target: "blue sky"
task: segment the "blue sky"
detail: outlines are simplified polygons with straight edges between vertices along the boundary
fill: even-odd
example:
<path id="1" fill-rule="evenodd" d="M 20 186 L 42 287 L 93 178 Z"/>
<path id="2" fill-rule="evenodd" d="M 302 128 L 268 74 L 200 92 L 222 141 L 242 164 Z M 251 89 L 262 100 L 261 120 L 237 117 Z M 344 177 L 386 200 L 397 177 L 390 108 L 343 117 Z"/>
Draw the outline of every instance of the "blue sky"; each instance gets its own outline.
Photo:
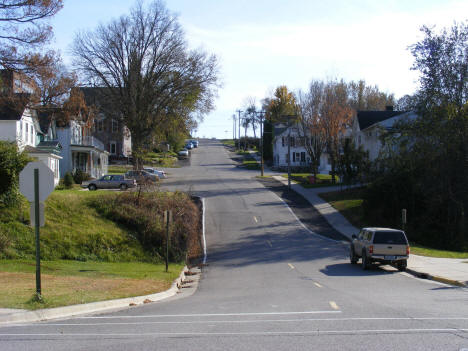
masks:
<path id="1" fill-rule="evenodd" d="M 290 90 L 306 89 L 311 79 L 343 78 L 348 81 L 363 79 L 369 84 L 376 84 L 381 89 L 398 97 L 413 93 L 417 86 L 417 73 L 410 70 L 413 61 L 407 47 L 421 39 L 419 28 L 423 25 L 434 25 L 439 28 L 450 26 L 455 21 L 468 20 L 468 0 L 340 0 L 318 1 L 312 0 L 236 0 L 167 0 L 166 4 L 169 10 L 177 14 L 184 29 L 190 46 L 203 49 L 219 56 L 223 86 L 216 102 L 216 110 L 207 115 L 195 136 L 218 137 L 232 137 L 232 116 L 236 109 L 243 107 L 246 97 L 253 96 L 259 102 L 279 85 L 287 85 Z M 77 31 L 91 29 L 127 12 L 135 2 L 126 0 L 65 0 L 64 9 L 51 21 L 55 31 L 54 47 L 60 49 L 68 62 L 67 49 Z"/>

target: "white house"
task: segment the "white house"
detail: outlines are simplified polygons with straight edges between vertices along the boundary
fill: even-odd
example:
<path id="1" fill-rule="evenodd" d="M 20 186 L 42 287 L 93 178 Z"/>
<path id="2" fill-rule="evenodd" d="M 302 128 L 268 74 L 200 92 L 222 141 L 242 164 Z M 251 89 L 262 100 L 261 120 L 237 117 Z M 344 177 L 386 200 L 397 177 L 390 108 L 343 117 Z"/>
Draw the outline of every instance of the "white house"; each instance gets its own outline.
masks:
<path id="1" fill-rule="evenodd" d="M 394 124 L 398 121 L 405 120 L 414 120 L 419 116 L 413 111 L 394 111 L 390 105 L 385 111 L 358 111 L 353 121 L 352 128 L 352 137 L 356 146 L 362 145 L 363 149 L 369 152 L 369 158 L 371 161 L 376 159 L 379 155 L 382 145 L 380 139 L 381 133 L 385 130 L 391 129 Z"/>
<path id="2" fill-rule="evenodd" d="M 290 164 L 292 168 L 310 167 L 311 159 L 305 147 L 305 141 L 299 132 L 300 125 L 295 124 L 288 128 L 287 124 L 279 123 L 274 125 L 273 154 L 273 167 L 280 169 L 288 168 L 288 136 L 290 139 L 290 150 L 291 160 Z M 319 173 L 328 173 L 331 169 L 328 155 L 324 150 L 320 159 L 320 164 L 318 168 Z"/>
<path id="3" fill-rule="evenodd" d="M 90 128 L 83 122 L 79 120 L 75 120 L 71 119 L 62 126 L 57 127 L 57 134 L 58 140 L 62 146 L 61 156 L 63 157 L 62 166 L 60 170 L 61 178 L 68 172 L 74 173 L 78 170 L 87 173 L 94 178 L 100 177 L 108 172 L 108 160 L 109 152 L 105 151 L 104 144 L 98 139 L 92 136 Z"/>
<path id="4" fill-rule="evenodd" d="M 36 110 L 28 106 L 29 99 L 27 95 L 21 94 L 17 94 L 16 98 L 6 99 L 0 106 L 0 140 L 10 141 L 16 143 L 20 151 L 26 151 L 28 155 L 37 160 L 44 162 L 54 173 L 54 180 L 56 186 L 59 182 L 60 176 L 59 172 L 61 156 L 59 155 L 61 146 L 58 142 L 53 142 L 42 132 Z"/>

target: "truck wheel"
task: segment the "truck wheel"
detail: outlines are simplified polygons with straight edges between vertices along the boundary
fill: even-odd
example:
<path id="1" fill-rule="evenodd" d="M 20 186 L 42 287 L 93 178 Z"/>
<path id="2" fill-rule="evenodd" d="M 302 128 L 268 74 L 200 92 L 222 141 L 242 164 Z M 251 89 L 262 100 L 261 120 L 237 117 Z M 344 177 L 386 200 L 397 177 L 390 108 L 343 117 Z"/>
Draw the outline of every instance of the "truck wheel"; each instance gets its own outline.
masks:
<path id="1" fill-rule="evenodd" d="M 351 244 L 350 249 L 350 260 L 351 264 L 356 264 L 358 260 L 358 258 L 356 254 L 355 253 L 354 248 Z"/>
<path id="2" fill-rule="evenodd" d="M 88 187 L 88 188 L 90 191 L 94 191 L 98 189 L 97 188 L 95 184 L 90 184 Z"/>
<path id="3" fill-rule="evenodd" d="M 407 264 L 407 260 L 402 260 L 398 262 L 397 267 L 399 271 L 406 271 Z"/>
<path id="4" fill-rule="evenodd" d="M 120 190 L 124 191 L 127 190 L 128 187 L 127 184 L 121 184 L 120 186 Z"/>
<path id="5" fill-rule="evenodd" d="M 362 254 L 362 269 L 365 270 L 369 269 L 370 265 L 369 259 L 368 259 L 365 251 L 363 251 Z"/>

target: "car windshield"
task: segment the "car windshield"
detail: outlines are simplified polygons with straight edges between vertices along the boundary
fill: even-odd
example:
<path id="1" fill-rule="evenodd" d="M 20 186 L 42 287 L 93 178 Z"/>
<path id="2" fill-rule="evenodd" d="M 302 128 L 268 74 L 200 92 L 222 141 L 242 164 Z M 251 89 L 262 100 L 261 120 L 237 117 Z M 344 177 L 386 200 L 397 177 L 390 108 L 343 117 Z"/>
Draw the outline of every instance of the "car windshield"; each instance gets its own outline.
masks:
<path id="1" fill-rule="evenodd" d="M 406 245 L 407 243 L 405 236 L 402 232 L 386 231 L 379 232 L 381 231 L 374 233 L 374 241 L 373 239 L 374 244 L 395 244 Z"/>

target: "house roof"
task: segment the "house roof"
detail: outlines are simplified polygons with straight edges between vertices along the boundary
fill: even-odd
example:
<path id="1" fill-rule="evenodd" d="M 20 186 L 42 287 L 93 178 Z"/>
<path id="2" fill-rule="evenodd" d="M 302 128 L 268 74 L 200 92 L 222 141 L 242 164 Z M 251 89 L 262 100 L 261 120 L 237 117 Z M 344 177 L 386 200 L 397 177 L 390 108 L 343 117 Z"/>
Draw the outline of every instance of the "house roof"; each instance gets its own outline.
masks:
<path id="1" fill-rule="evenodd" d="M 357 111 L 357 117 L 358 121 L 360 130 L 363 130 L 375 124 L 396 116 L 406 113 L 408 111 L 391 111 L 385 110 L 387 111 Z"/>
<path id="2" fill-rule="evenodd" d="M 86 104 L 89 106 L 96 106 L 99 110 L 101 112 L 108 114 L 112 114 L 114 110 L 114 105 L 110 96 L 109 95 L 109 88 L 103 87 L 79 87 L 80 91 L 82 91 L 85 99 Z"/>
<path id="3" fill-rule="evenodd" d="M 0 120 L 20 120 L 30 100 L 30 94 L 16 94 L 11 97 L 0 98 Z"/>

